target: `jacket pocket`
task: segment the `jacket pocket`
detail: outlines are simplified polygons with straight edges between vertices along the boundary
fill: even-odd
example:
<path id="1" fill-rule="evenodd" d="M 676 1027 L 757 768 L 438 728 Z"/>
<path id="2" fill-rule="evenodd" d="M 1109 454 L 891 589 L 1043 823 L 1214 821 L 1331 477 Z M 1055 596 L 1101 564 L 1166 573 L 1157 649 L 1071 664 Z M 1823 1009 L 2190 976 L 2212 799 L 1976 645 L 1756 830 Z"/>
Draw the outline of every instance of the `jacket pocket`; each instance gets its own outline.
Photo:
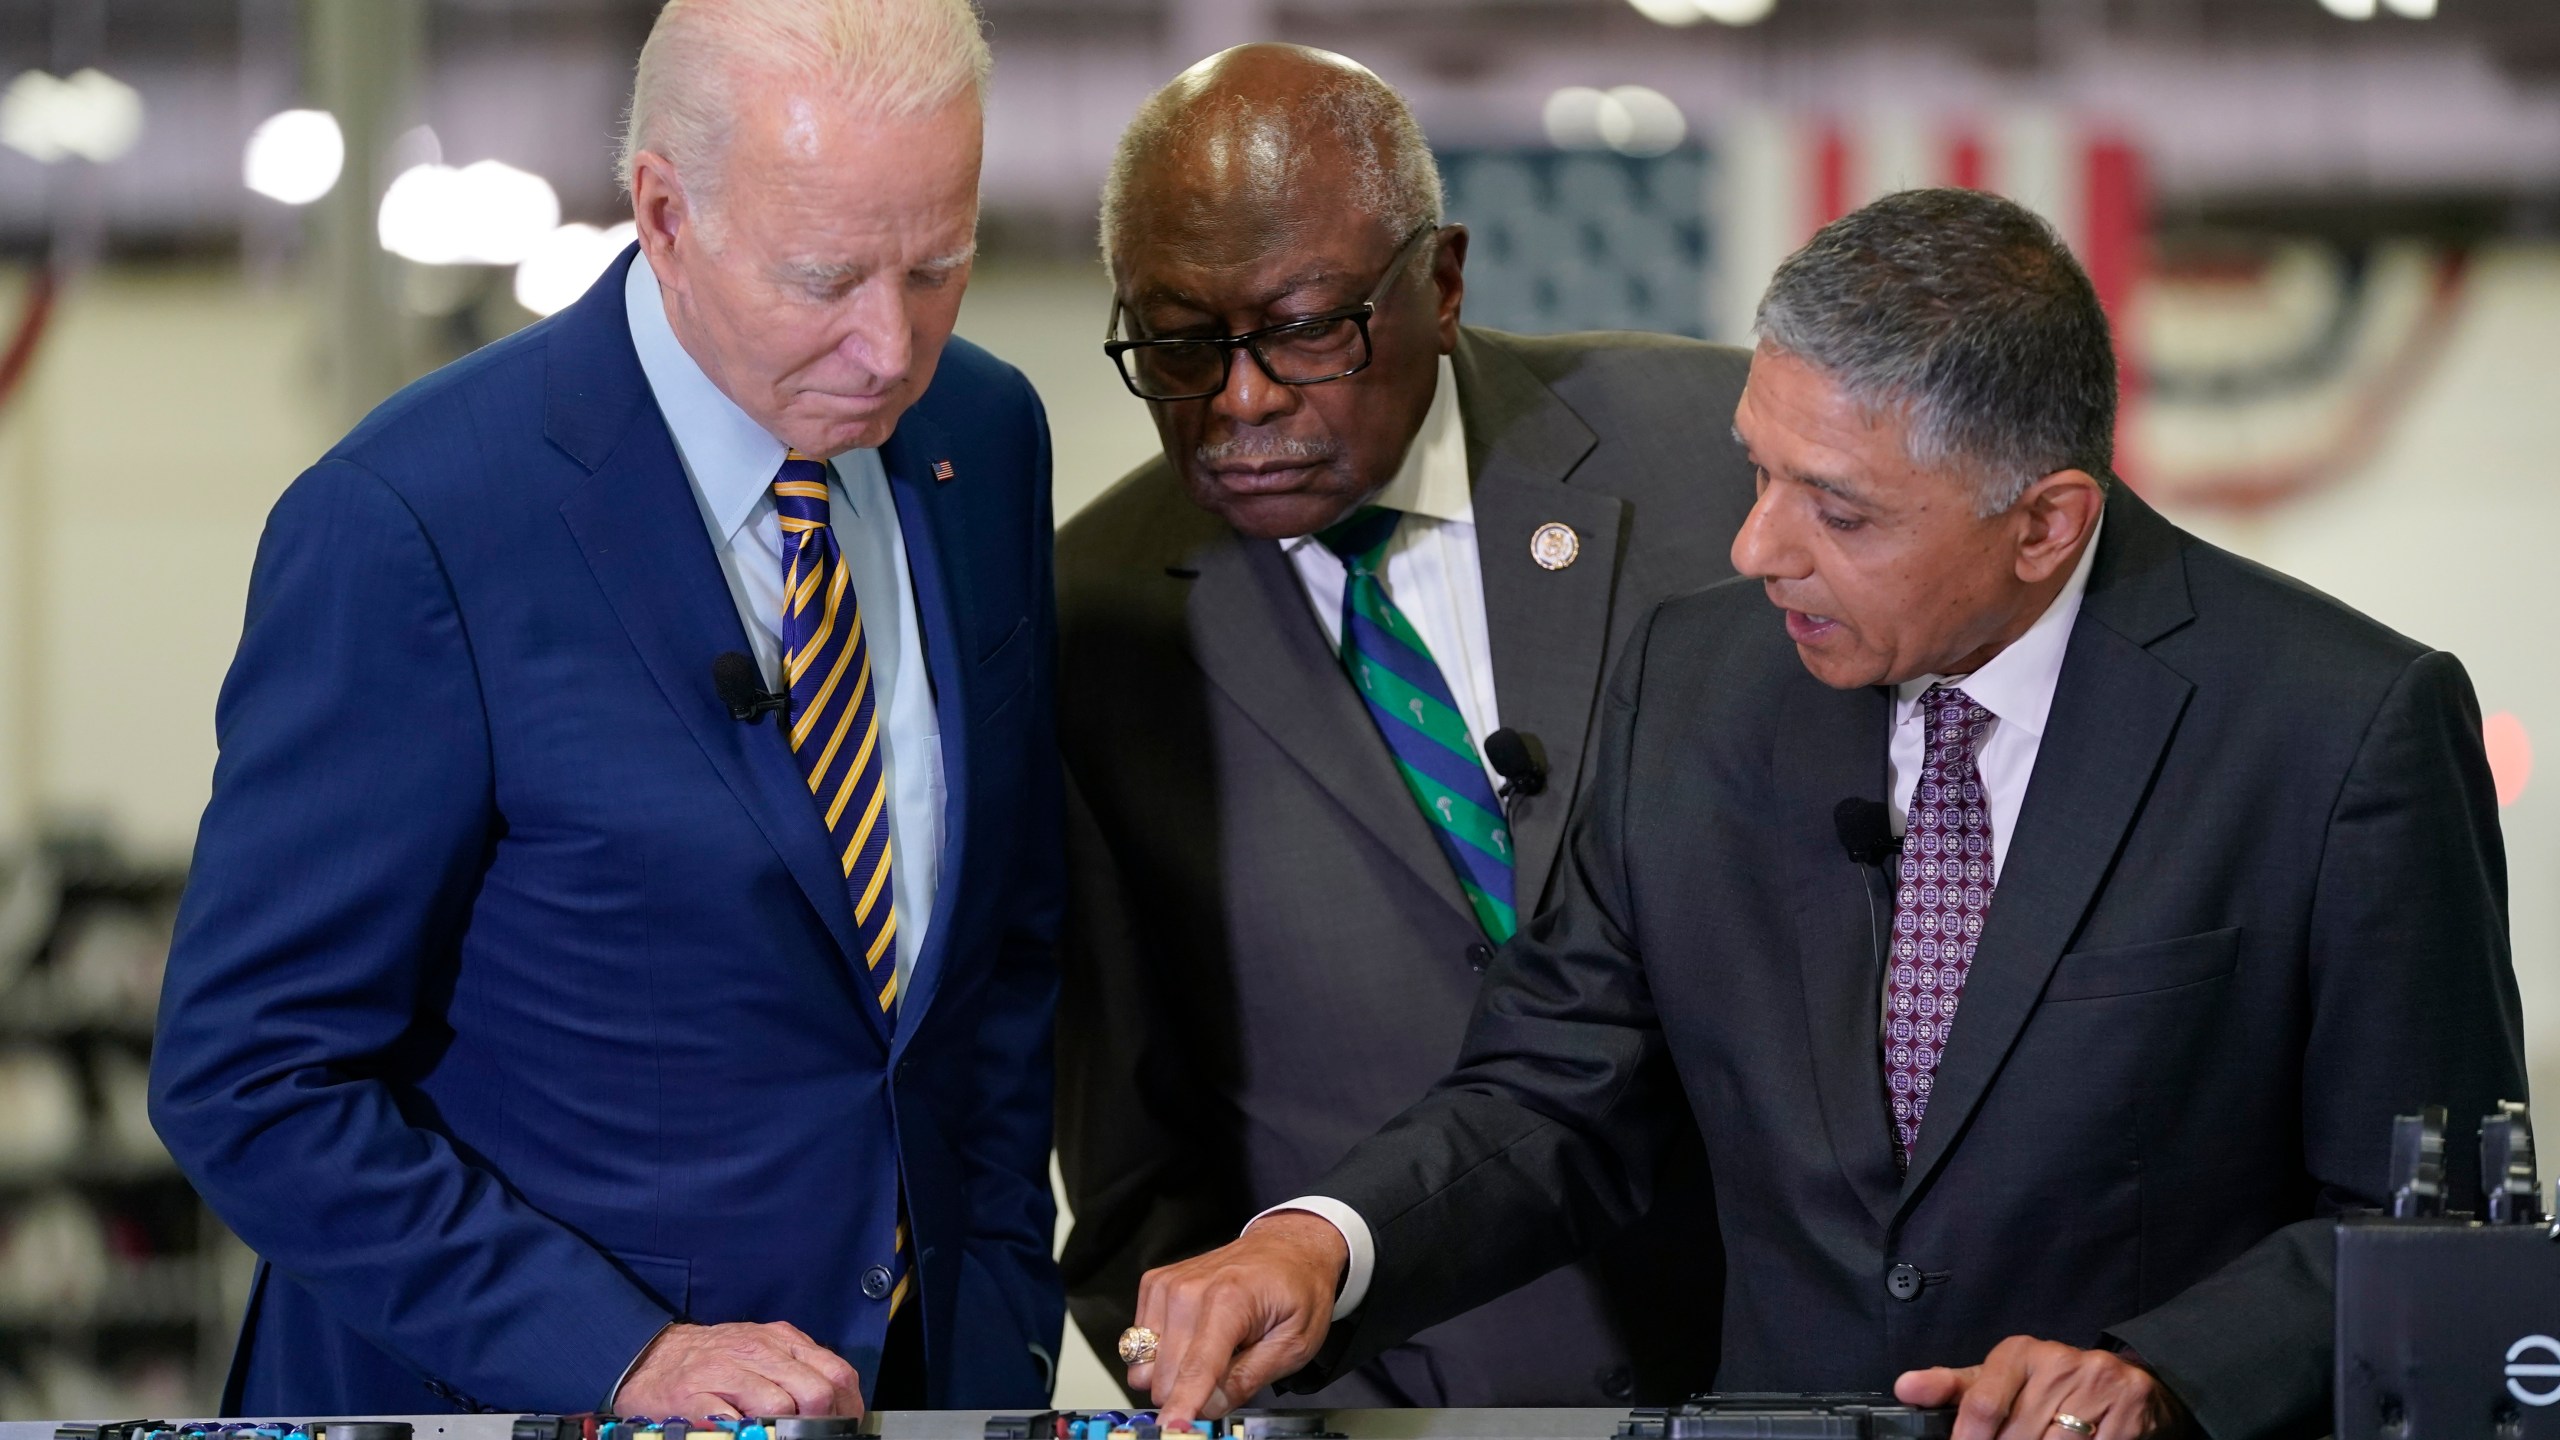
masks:
<path id="1" fill-rule="evenodd" d="M 622 1254 L 615 1257 L 645 1292 L 679 1319 L 689 1319 L 690 1293 L 690 1266 L 688 1261 L 633 1254 Z"/>
<path id="2" fill-rule="evenodd" d="M 2060 959 L 2042 997 L 2047 1004 L 2155 992 L 2226 977 L 2236 967 L 2241 929 L 2234 927 L 2173 939 L 2069 953 Z"/>

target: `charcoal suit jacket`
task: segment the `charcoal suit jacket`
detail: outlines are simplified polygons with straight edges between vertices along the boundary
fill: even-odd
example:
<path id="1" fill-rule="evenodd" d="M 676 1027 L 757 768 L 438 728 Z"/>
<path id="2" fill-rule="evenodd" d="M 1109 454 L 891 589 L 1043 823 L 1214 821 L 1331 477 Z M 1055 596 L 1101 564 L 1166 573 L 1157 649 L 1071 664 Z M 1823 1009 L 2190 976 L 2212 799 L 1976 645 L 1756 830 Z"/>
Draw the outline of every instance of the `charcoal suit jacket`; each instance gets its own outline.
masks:
<path id="1" fill-rule="evenodd" d="M 1894 1160 L 1879 1050 L 1881 874 L 1846 855 L 1833 819 L 1841 799 L 1885 799 L 1890 691 L 1827 689 L 1804 668 L 1759 586 L 1739 581 L 1664 604 L 1630 643 L 1614 678 L 1552 903 L 1495 962 L 1453 1074 L 1313 1187 L 1356 1207 L 1376 1236 L 1374 1283 L 1300 1386 L 1586 1251 L 1644 1209 L 1670 1138 L 1703 1135 L 1724 1243 L 1722 1389 L 1883 1389 L 1909 1367 L 1973 1363 L 2011 1333 L 2132 1348 L 2217 1438 L 2326 1433 L 2330 1376 L 2330 1214 L 2382 1201 L 2390 1116 L 2433 1101 L 2470 1121 L 2525 1090 L 2499 827 L 2475 700 L 2460 665 L 2296 583 L 2188 537 L 2117 485 L 2032 775 L 1907 1176 Z"/>
<path id="2" fill-rule="evenodd" d="M 1355 1143 L 1413 1101 L 1451 1064 L 1492 950 L 1278 543 L 1246 540 L 1194 505 L 1160 458 L 1139 469 L 1066 525 L 1061 533 L 1061 732 L 1070 778 L 1070 909 L 1061 1015 L 1060 1150 L 1075 1229 L 1063 1255 L 1073 1315 L 1104 1355 L 1130 1319 L 1141 1272 L 1229 1241 L 1257 1210 L 1295 1196 Z M 1555 872 L 1570 804 L 1586 780 L 1608 656 L 1658 600 L 1731 575 L 1727 552 L 1753 492 L 1730 427 L 1748 356 L 1734 349 L 1633 334 L 1528 339 L 1468 328 L 1455 355 L 1500 720 L 1542 740 L 1552 773 L 1513 813 L 1522 909 L 1531 909 Z M 1322 1395 L 1332 1405 L 1610 1404 L 1702 1386 L 1713 1370 L 1714 1271 L 1712 1210 L 1691 1166 L 1650 1225 L 1524 1291 L 1410 1338 Z M 1531 535 L 1557 521 L 1579 533 L 1580 555 L 1559 570 L 1532 561 Z"/>

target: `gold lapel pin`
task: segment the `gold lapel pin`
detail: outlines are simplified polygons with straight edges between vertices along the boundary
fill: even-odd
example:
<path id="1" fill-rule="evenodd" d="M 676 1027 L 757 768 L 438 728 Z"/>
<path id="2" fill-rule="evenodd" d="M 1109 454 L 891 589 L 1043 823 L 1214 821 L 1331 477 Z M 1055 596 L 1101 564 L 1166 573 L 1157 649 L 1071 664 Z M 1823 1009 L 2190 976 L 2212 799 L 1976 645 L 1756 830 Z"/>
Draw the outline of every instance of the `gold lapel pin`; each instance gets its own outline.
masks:
<path id="1" fill-rule="evenodd" d="M 1571 566 L 1579 556 L 1581 543 L 1577 532 L 1569 525 L 1559 522 L 1548 522 L 1535 529 L 1530 541 L 1530 556 L 1542 569 L 1558 571 Z"/>

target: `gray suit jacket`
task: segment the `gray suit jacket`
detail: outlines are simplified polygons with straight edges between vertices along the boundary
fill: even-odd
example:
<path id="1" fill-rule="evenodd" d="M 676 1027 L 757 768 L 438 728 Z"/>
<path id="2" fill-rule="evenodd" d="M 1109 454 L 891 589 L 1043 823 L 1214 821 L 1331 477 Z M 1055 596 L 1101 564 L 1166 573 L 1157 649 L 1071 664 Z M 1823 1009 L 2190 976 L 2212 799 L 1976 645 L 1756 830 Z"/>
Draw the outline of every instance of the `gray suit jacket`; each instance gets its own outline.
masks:
<path id="1" fill-rule="evenodd" d="M 1060 1152 L 1076 1228 L 1063 1256 L 1073 1315 L 1105 1356 L 1129 1319 L 1142 1270 L 1223 1244 L 1259 1209 L 1296 1196 L 1350 1147 L 1420 1096 L 1453 1062 L 1491 950 L 1278 545 L 1244 540 L 1193 504 L 1160 458 L 1133 472 L 1061 533 L 1061 736 L 1070 775 L 1071 916 L 1060 1022 Z M 1550 886 L 1569 808 L 1583 784 L 1607 657 L 1656 602 L 1731 575 L 1727 551 L 1754 492 L 1730 427 L 1748 356 L 1730 348 L 1631 334 L 1528 339 L 1468 329 L 1456 357 L 1501 720 L 1542 740 L 1552 775 L 1513 815 L 1523 912 Z M 1712 1205 L 1693 1153 L 1651 1220 L 1586 1261 L 1393 1347 L 1319 1397 L 1329 1405 L 1609 1404 L 1700 1388 L 1713 1373 L 1717 1270 Z M 1578 560 L 1553 572 L 1531 561 L 1531 533 L 1560 520 L 1582 537 Z"/>
<path id="2" fill-rule="evenodd" d="M 1907 1176 L 1894 1165 L 1878 1043 L 1881 876 L 1845 855 L 1832 818 L 1839 801 L 1884 799 L 1890 692 L 1829 690 L 1809 674 L 1757 588 L 1731 584 L 1667 603 L 1625 648 L 1553 901 L 1496 962 L 1456 1072 L 1316 1186 L 1370 1220 L 1380 1258 L 1369 1302 L 1327 1342 L 1337 1366 L 1539 1271 L 1643 1210 L 1653 1158 L 1671 1138 L 1705 1135 L 1729 1265 L 1720 1383 L 1734 1389 L 1883 1389 L 1906 1368 L 1974 1362 L 2010 1333 L 2136 1349 L 2219 1439 L 2326 1434 L 2330 1375 L 2330 1214 L 2383 1201 L 2391 1116 L 2439 1102 L 2467 1124 L 2525 1088 L 2497 811 L 2474 698 L 2460 665 L 2290 581 L 2189 537 L 2117 486 L 2029 785 Z M 2450 1171 L 2457 1207 L 2478 1205 L 2466 1133 Z"/>

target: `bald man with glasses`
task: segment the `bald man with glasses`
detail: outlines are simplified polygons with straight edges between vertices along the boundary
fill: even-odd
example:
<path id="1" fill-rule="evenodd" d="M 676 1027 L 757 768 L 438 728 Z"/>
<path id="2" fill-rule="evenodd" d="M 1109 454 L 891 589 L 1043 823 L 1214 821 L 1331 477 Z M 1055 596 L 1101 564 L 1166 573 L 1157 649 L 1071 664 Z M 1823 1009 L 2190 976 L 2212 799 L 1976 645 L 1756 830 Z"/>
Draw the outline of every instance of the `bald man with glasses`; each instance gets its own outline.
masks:
<path id="1" fill-rule="evenodd" d="M 1123 139 L 1106 196 L 1103 235 L 1115 296 L 1103 349 L 1154 417 L 1164 448 L 1061 532 L 1061 726 L 1070 780 L 1071 913 L 1061 1020 L 1061 1151 L 1076 1227 L 1063 1260 L 1073 1315 L 1106 1357 L 1131 1319 L 1142 1272 L 1229 1241 L 1261 1209 L 1290 1199 L 1451 1065 L 1485 965 L 1553 885 L 1565 816 L 1581 786 L 1607 657 L 1657 600 L 1721 580 L 1753 487 L 1730 427 L 1748 356 L 1698 342 L 1624 334 L 1530 339 L 1461 326 L 1466 231 L 1443 222 L 1437 166 L 1403 101 L 1367 69 L 1325 52 L 1258 44 L 1204 60 L 1147 102 Z M 1704 1172 L 1693 1164 L 1642 1226 L 1521 1292 L 1420 1334 L 1303 1403 L 1335 1406 L 1617 1404 L 1700 1389 L 1711 1376 L 1719 1264 Z"/>

